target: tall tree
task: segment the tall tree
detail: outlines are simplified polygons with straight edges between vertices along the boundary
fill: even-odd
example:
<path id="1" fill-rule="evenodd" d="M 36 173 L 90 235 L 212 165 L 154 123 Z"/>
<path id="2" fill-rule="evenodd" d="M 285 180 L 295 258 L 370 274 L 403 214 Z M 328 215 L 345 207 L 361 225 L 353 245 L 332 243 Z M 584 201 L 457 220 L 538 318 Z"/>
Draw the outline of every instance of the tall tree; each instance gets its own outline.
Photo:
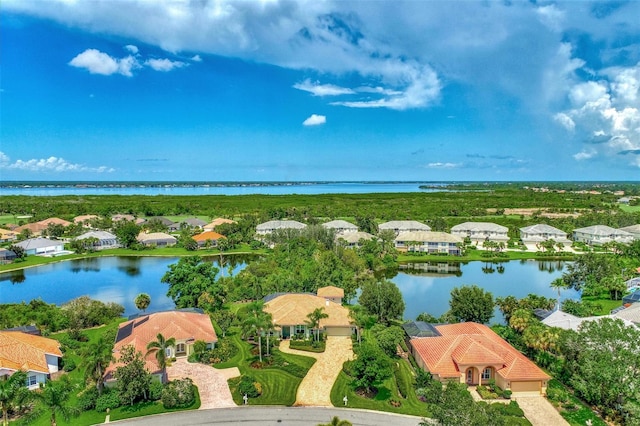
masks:
<path id="1" fill-rule="evenodd" d="M 567 285 L 565 281 L 561 278 L 557 278 L 550 283 L 550 287 L 557 290 L 558 297 L 557 300 L 557 305 L 559 309 L 560 305 L 561 290 L 567 288 Z"/>
<path id="2" fill-rule="evenodd" d="M 96 387 L 100 396 L 104 387 L 104 374 L 106 369 L 112 361 L 114 359 L 112 351 L 113 347 L 113 342 L 102 336 L 99 339 L 89 344 L 82 352 L 80 367 L 85 371 L 85 380 L 91 380 L 95 381 Z"/>
<path id="3" fill-rule="evenodd" d="M 247 308 L 247 314 L 242 323 L 243 336 L 258 336 L 259 358 L 260 362 L 262 362 L 262 335 L 265 329 L 267 329 L 272 321 L 272 316 L 264 311 L 264 301 L 260 300 L 250 302 Z"/>
<path id="4" fill-rule="evenodd" d="M 492 294 L 475 285 L 454 288 L 451 292 L 450 299 L 450 313 L 457 321 L 464 322 L 469 321 L 483 324 L 488 323 L 493 316 L 494 303 Z"/>
<path id="5" fill-rule="evenodd" d="M 137 308 L 138 309 L 144 312 L 149 306 L 151 302 L 151 298 L 149 294 L 145 293 L 141 293 L 136 296 L 134 302 Z"/>
<path id="6" fill-rule="evenodd" d="M 319 334 L 320 322 L 321 320 L 329 317 L 329 315 L 324 312 L 324 308 L 316 308 L 306 316 L 309 320 L 305 321 L 310 328 L 315 331 L 315 340 L 319 342 Z"/>
<path id="7" fill-rule="evenodd" d="M 176 342 L 174 337 L 167 339 L 160 333 L 158 333 L 155 341 L 152 341 L 147 344 L 147 355 L 153 353 L 155 354 L 155 357 L 161 370 L 162 370 L 163 378 L 166 377 L 166 368 L 168 364 L 167 354 L 167 350 L 170 348 L 175 347 Z"/>
<path id="8" fill-rule="evenodd" d="M 56 426 L 57 422 L 56 417 L 58 413 L 62 415 L 64 419 L 68 421 L 70 417 L 78 415 L 79 411 L 74 407 L 69 404 L 69 400 L 73 386 L 67 376 L 62 376 L 60 379 L 48 381 L 45 387 L 42 383 L 40 390 L 34 393 L 34 397 L 51 413 L 50 420 L 52 426 Z"/>
<path id="9" fill-rule="evenodd" d="M 356 355 L 356 359 L 352 361 L 351 367 L 351 371 L 354 377 L 354 386 L 363 388 L 369 393 L 375 384 L 380 382 L 391 376 L 393 372 L 390 360 L 382 351 L 378 346 L 372 343 L 365 342 L 358 346 L 355 351 Z"/>
<path id="10" fill-rule="evenodd" d="M 145 369 L 145 363 L 141 353 L 137 351 L 132 345 L 126 345 L 121 350 L 121 355 L 119 360 L 122 365 L 118 366 L 114 374 L 116 381 L 116 387 L 120 401 L 124 404 L 132 405 L 138 400 L 147 398 L 149 391 L 152 378 L 150 373 Z"/>
<path id="11" fill-rule="evenodd" d="M 400 290 L 395 283 L 386 280 L 380 281 L 371 281 L 364 284 L 359 298 L 359 302 L 369 314 L 376 315 L 381 322 L 387 324 L 394 319 L 401 319 L 404 312 L 405 306 Z"/>
<path id="12" fill-rule="evenodd" d="M 194 307 L 199 307 L 199 298 L 205 291 L 214 302 L 212 307 L 217 308 L 221 307 L 226 299 L 226 290 L 218 281 L 216 277 L 219 271 L 211 262 L 205 262 L 200 256 L 188 256 L 180 259 L 177 263 L 169 265 L 169 269 L 162 278 L 161 282 L 169 284 L 169 288 L 167 294 L 174 302 L 177 308 Z"/>
<path id="13" fill-rule="evenodd" d="M 22 371 L 17 371 L 11 375 L 5 375 L 0 378 L 0 403 L 3 415 L 3 426 L 8 426 L 8 411 L 16 402 L 20 397 L 22 390 L 26 389 L 24 385 L 27 377 L 26 373 Z"/>
<path id="14" fill-rule="evenodd" d="M 116 222 L 113 226 L 113 232 L 116 236 L 119 243 L 125 248 L 130 248 L 137 244 L 137 238 L 142 228 L 134 223 L 134 222 L 126 220 L 121 220 Z"/>

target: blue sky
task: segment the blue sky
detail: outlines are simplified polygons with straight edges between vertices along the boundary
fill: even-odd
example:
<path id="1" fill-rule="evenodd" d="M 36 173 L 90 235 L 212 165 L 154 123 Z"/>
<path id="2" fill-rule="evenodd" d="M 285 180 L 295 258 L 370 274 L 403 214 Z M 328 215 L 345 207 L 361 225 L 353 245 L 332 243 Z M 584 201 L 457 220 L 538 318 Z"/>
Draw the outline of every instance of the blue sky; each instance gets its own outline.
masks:
<path id="1" fill-rule="evenodd" d="M 1 72 L 0 91 L 0 180 L 505 180 L 639 180 L 640 171 L 640 2 L 376 1 L 140 1 L 4 0 L 0 23 Z"/>

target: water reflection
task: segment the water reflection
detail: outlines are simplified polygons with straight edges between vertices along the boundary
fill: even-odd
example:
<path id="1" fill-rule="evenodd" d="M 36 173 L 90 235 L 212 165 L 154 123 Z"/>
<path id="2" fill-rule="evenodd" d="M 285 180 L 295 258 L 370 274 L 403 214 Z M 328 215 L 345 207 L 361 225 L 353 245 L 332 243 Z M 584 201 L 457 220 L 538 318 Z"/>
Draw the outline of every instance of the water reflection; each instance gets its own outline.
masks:
<path id="1" fill-rule="evenodd" d="M 26 279 L 24 272 L 24 270 L 15 270 L 17 271 L 12 271 L 1 274 L 0 275 L 0 282 L 3 281 L 8 281 L 12 284 L 19 284 L 23 283 Z"/>
<path id="2" fill-rule="evenodd" d="M 71 265 L 70 270 L 72 273 L 87 272 L 100 272 L 100 264 L 98 258 L 87 258 L 74 260 L 69 261 Z"/>
<path id="3" fill-rule="evenodd" d="M 416 263 L 410 263 L 402 264 L 398 267 L 401 272 L 413 275 L 440 277 L 445 277 L 448 275 L 462 276 L 461 263 L 457 262 L 418 262 Z"/>

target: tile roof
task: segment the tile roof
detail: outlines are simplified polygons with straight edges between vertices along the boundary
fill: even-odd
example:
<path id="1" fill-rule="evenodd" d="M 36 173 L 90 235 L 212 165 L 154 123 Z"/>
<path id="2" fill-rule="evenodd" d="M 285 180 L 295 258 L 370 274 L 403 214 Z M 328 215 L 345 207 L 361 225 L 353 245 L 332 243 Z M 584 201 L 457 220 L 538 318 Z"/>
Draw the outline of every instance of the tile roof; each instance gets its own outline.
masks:
<path id="1" fill-rule="evenodd" d="M 199 241 L 216 240 L 223 238 L 227 239 L 226 238 L 226 237 L 220 234 L 213 231 L 207 231 L 196 235 L 192 237 L 195 241 Z"/>
<path id="2" fill-rule="evenodd" d="M 91 214 L 87 215 L 80 215 L 73 218 L 74 223 L 81 223 L 95 219 L 97 219 L 100 217 L 99 216 Z"/>
<path id="3" fill-rule="evenodd" d="M 452 232 L 465 232 L 469 231 L 482 232 L 492 232 L 505 233 L 509 230 L 507 227 L 493 223 L 487 222 L 466 222 L 453 226 L 451 229 Z"/>
<path id="4" fill-rule="evenodd" d="M 595 236 L 632 236 L 632 234 L 628 232 L 619 230 L 605 225 L 595 225 L 587 227 L 575 229 L 574 232 L 577 233 L 587 234 Z"/>
<path id="5" fill-rule="evenodd" d="M 336 235 L 336 239 L 341 239 L 345 241 L 350 244 L 355 244 L 362 240 L 370 240 L 376 238 L 376 237 L 366 232 L 357 231 L 355 232 L 350 232 L 340 233 Z"/>
<path id="6" fill-rule="evenodd" d="M 177 342 L 191 340 L 202 340 L 208 343 L 218 340 L 209 315 L 192 312 L 176 311 L 166 311 L 142 316 L 120 324 L 114 347 L 114 355 L 116 362 L 111 364 L 107 370 L 106 375 L 108 379 L 117 367 L 121 349 L 127 345 L 132 345 L 144 355 L 147 353 L 147 343 L 157 340 L 157 334 L 162 334 L 166 339 L 175 338 Z M 159 367 L 153 353 L 145 356 L 145 366 L 151 373 L 159 372 Z"/>
<path id="7" fill-rule="evenodd" d="M 324 312 L 330 316 L 320 321 L 320 327 L 333 326 L 347 326 L 351 325 L 351 320 L 349 316 L 349 310 L 339 304 L 315 295 L 307 294 L 290 293 L 278 296 L 265 303 L 265 311 L 271 314 L 273 318 L 273 323 L 277 325 L 301 325 L 308 321 L 307 315 L 312 312 L 317 308 L 323 308 Z"/>
<path id="8" fill-rule="evenodd" d="M 0 331 L 0 368 L 5 368 L 11 370 L 36 371 L 46 374 L 50 373 L 45 355 L 50 355 L 62 357 L 59 342 L 56 340 L 17 331 Z"/>
<path id="9" fill-rule="evenodd" d="M 51 218 L 45 219 L 41 221 L 37 222 L 38 223 L 45 226 L 46 227 L 51 224 L 56 225 L 68 226 L 72 224 L 73 223 L 59 218 L 53 217 Z"/>
<path id="10" fill-rule="evenodd" d="M 547 234 L 560 235 L 566 237 L 567 233 L 559 229 L 549 225 L 545 224 L 536 224 L 526 227 L 520 228 L 520 232 L 521 231 L 528 234 Z"/>
<path id="11" fill-rule="evenodd" d="M 347 229 L 357 231 L 357 226 L 349 222 L 342 220 L 335 220 L 321 224 L 324 228 L 333 229 Z"/>
<path id="12" fill-rule="evenodd" d="M 257 225 L 256 230 L 259 231 L 269 231 L 279 229 L 303 229 L 307 227 L 307 225 L 297 221 L 293 220 L 273 220 Z"/>
<path id="13" fill-rule="evenodd" d="M 317 296 L 322 297 L 340 297 L 340 298 L 344 297 L 344 289 L 338 287 L 332 286 L 326 286 L 324 287 L 318 288 L 317 292 Z"/>
<path id="14" fill-rule="evenodd" d="M 401 220 L 399 221 L 390 221 L 383 223 L 378 226 L 379 230 L 389 230 L 387 229 L 396 230 L 416 230 L 429 231 L 431 230 L 430 226 L 414 220 Z"/>
<path id="15" fill-rule="evenodd" d="M 78 240 L 86 239 L 91 238 L 96 238 L 99 240 L 113 240 L 118 238 L 113 234 L 109 232 L 105 231 L 97 230 L 99 231 L 90 231 L 83 234 L 75 238 Z"/>
<path id="16" fill-rule="evenodd" d="M 208 224 L 203 227 L 212 229 L 219 225 L 224 224 L 231 224 L 236 223 L 238 222 L 229 219 L 223 218 L 217 218 Z"/>
<path id="17" fill-rule="evenodd" d="M 414 242 L 423 243 L 428 242 L 441 243 L 461 243 L 463 242 L 462 238 L 458 237 L 458 236 L 443 232 L 419 231 L 412 232 L 402 232 L 396 237 L 394 241 L 399 242 Z"/>
<path id="18" fill-rule="evenodd" d="M 166 233 L 160 232 L 153 233 L 140 233 L 137 238 L 138 241 L 142 242 L 165 241 L 169 241 L 174 243 L 177 242 L 176 238 Z"/>
<path id="19" fill-rule="evenodd" d="M 44 238 L 34 238 L 25 240 L 15 244 L 16 246 L 21 247 L 27 250 L 57 246 L 62 246 L 65 244 L 61 241 L 51 240 Z"/>
<path id="20" fill-rule="evenodd" d="M 433 326 L 442 336 L 415 338 L 410 340 L 411 345 L 422 359 L 430 372 L 444 378 L 457 378 L 464 372 L 460 371 L 469 365 L 480 366 L 494 366 L 497 374 L 508 380 L 547 380 L 551 378 L 522 354 L 510 345 L 485 325 L 468 322 L 467 323 L 438 325 Z"/>

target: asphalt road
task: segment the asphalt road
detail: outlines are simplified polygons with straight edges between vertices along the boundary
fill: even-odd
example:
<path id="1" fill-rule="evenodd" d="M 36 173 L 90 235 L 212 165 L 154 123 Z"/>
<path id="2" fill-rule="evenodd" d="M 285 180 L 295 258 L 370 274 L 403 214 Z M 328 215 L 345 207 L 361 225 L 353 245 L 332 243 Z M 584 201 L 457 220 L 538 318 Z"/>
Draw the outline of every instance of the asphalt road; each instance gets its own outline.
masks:
<path id="1" fill-rule="evenodd" d="M 422 419 L 418 417 L 362 410 L 314 407 L 262 407 L 253 406 L 247 407 L 184 411 L 113 422 L 118 425 L 145 426 L 164 426 L 229 425 L 240 424 L 244 426 L 314 426 L 320 423 L 329 423 L 333 416 L 337 416 L 342 420 L 348 420 L 355 426 L 381 426 L 385 425 L 400 426 L 418 426 Z"/>

